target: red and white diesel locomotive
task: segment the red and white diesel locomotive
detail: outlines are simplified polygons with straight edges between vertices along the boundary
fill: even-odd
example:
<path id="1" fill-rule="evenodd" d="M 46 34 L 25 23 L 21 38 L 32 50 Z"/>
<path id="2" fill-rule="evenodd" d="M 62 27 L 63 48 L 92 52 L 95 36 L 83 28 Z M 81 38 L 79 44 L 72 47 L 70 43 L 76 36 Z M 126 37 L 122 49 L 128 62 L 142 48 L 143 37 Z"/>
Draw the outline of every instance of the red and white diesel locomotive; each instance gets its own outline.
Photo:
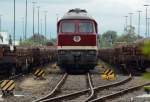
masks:
<path id="1" fill-rule="evenodd" d="M 97 24 L 95 20 L 92 17 L 88 16 L 88 14 L 86 10 L 76 9 L 71 9 L 73 10 L 69 10 L 67 14 L 66 14 L 58 21 L 57 28 L 58 37 L 57 40 L 58 61 L 58 66 L 59 64 L 60 68 L 66 71 L 74 70 L 74 69 L 87 71 L 94 68 L 97 63 L 98 44 L 97 36 L 98 30 Z"/>

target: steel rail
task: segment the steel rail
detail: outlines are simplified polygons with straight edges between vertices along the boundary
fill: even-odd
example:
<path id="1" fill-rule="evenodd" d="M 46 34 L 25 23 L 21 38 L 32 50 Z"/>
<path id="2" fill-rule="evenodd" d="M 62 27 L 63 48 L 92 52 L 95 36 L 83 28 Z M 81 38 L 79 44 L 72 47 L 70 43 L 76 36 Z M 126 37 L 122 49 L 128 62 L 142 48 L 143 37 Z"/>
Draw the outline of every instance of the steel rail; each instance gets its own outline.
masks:
<path id="1" fill-rule="evenodd" d="M 139 85 L 129 88 L 119 91 L 115 93 L 103 96 L 93 100 L 89 101 L 90 102 L 97 102 L 104 101 L 110 99 L 112 99 L 119 96 L 127 93 L 135 90 L 147 85 L 150 85 L 150 81 L 149 83 L 144 83 L 146 84 Z"/>
<path id="2" fill-rule="evenodd" d="M 94 88 L 92 83 L 92 79 L 90 75 L 90 73 L 87 74 L 88 78 L 88 82 L 90 89 L 91 92 L 89 93 L 91 93 L 88 98 L 83 101 L 84 102 L 88 102 L 94 95 Z"/>
<path id="3" fill-rule="evenodd" d="M 65 81 L 66 77 L 67 79 L 68 74 L 66 72 L 63 76 L 54 88 L 49 94 L 39 99 L 32 101 L 35 102 L 44 102 L 42 101 L 53 96 L 55 93 L 62 85 Z"/>
<path id="4" fill-rule="evenodd" d="M 87 89 L 75 92 L 68 94 L 55 97 L 44 100 L 41 102 L 47 102 L 56 101 L 70 97 L 79 95 L 83 94 L 82 95 L 85 93 L 89 92 L 90 91 L 90 87 L 89 89 Z M 126 83 L 132 79 L 132 77 L 130 74 L 129 77 L 123 80 L 109 84 L 101 86 L 99 86 L 92 88 L 95 90 L 93 91 L 101 90 L 111 87 L 118 86 L 122 84 Z"/>
<path id="5" fill-rule="evenodd" d="M 11 76 L 7 78 L 0 80 L 0 84 L 1 83 L 5 80 L 11 80 L 19 78 L 21 76 L 23 76 L 23 74 L 16 74 L 18 75 Z"/>

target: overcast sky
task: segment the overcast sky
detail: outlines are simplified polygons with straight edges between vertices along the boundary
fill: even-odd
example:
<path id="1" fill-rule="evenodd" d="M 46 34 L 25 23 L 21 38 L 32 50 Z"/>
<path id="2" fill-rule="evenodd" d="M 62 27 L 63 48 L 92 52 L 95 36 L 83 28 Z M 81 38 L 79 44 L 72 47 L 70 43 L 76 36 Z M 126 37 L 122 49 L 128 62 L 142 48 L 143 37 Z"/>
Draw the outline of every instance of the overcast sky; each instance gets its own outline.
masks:
<path id="1" fill-rule="evenodd" d="M 58 14 L 60 19 L 69 9 L 75 8 L 79 8 L 86 9 L 93 18 L 95 18 L 98 23 L 99 27 L 99 33 L 101 34 L 106 31 L 109 30 L 114 30 L 118 32 L 118 34 L 122 34 L 125 21 L 123 16 L 128 16 L 129 11 L 130 12 L 134 13 L 133 18 L 133 24 L 136 28 L 136 33 L 137 31 L 138 17 L 137 10 L 143 10 L 141 20 L 142 25 L 141 26 L 141 35 L 144 35 L 145 31 L 145 9 L 144 4 L 150 4 L 150 1 L 146 0 L 28 0 L 28 37 L 31 36 L 32 32 L 32 1 L 36 1 L 38 3 L 35 5 L 40 6 L 40 19 L 42 19 L 43 23 L 43 35 L 44 33 L 44 10 L 48 10 L 48 15 L 47 26 L 48 26 L 47 30 L 48 36 L 46 37 L 50 37 L 50 32 L 52 37 L 56 37 L 56 14 Z M 13 0 L 0 0 L 0 14 L 3 15 L 2 20 L 2 25 L 3 29 L 8 31 L 11 34 L 13 34 Z M 22 28 L 23 30 L 22 23 L 22 18 L 25 17 L 25 0 L 16 0 L 16 34 L 18 39 L 22 34 Z M 35 20 L 37 23 L 37 8 L 35 13 L 36 15 L 36 20 Z M 37 33 L 37 25 L 36 23 L 35 30 Z M 149 10 L 148 12 L 150 16 L 150 9 L 148 9 Z"/>

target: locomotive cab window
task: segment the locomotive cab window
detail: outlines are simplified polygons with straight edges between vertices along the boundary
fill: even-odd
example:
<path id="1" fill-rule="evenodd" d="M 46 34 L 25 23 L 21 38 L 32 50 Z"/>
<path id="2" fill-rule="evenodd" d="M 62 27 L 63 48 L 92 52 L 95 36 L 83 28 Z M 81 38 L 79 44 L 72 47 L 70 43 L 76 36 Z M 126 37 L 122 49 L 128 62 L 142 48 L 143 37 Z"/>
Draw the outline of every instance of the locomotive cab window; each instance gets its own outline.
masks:
<path id="1" fill-rule="evenodd" d="M 79 32 L 88 33 L 92 33 L 93 31 L 93 23 L 89 22 L 80 22 L 79 25 Z"/>
<path id="2" fill-rule="evenodd" d="M 75 31 L 75 23 L 67 22 L 63 22 L 62 25 L 61 32 L 70 33 L 74 33 Z"/>

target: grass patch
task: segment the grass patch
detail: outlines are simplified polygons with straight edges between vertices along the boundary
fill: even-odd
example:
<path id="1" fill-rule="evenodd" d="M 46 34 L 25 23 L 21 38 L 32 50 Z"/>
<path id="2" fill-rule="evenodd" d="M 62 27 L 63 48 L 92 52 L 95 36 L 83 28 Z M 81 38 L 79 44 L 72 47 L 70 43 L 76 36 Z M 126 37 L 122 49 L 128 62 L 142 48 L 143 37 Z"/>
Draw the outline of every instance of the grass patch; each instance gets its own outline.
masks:
<path id="1" fill-rule="evenodd" d="M 142 77 L 142 78 L 147 79 L 149 79 L 150 81 L 150 72 L 147 72 L 143 74 Z"/>
<path id="2" fill-rule="evenodd" d="M 111 68 L 111 65 L 107 63 L 105 63 L 105 64 L 107 68 Z"/>

